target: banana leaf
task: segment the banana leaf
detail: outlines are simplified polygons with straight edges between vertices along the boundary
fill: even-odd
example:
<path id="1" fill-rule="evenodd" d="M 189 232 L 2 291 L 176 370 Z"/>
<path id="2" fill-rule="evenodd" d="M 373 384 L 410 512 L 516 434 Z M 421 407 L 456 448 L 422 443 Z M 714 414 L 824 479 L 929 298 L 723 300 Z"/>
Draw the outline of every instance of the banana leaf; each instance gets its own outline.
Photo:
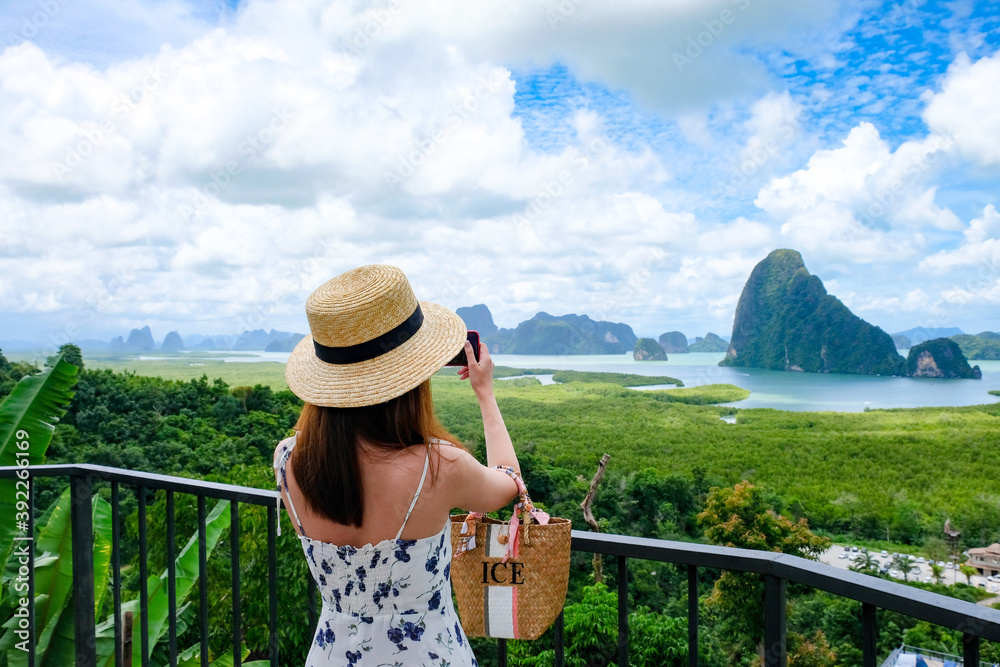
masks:
<path id="1" fill-rule="evenodd" d="M 179 654 L 178 659 L 178 667 L 200 667 L 201 663 L 200 656 L 200 644 L 196 644 Z M 209 663 L 211 667 L 233 667 L 234 663 L 232 650 L 230 650 Z M 271 663 L 267 660 L 261 660 L 249 662 L 242 662 L 249 654 L 249 649 L 244 646 L 241 649 L 241 663 L 242 667 L 268 667 Z"/>
<path id="2" fill-rule="evenodd" d="M 111 548 L 111 505 L 96 494 L 93 499 L 94 545 L 93 549 L 94 565 L 95 601 L 95 613 L 100 610 L 107 590 L 107 585 L 110 574 Z M 66 665 L 73 664 L 75 657 L 75 629 L 74 624 L 75 610 L 71 595 L 68 602 L 63 608 L 54 630 L 44 651 L 37 651 L 36 665 Z M 21 664 L 27 665 L 26 658 L 22 664 L 11 659 L 9 667 L 16 667 Z"/>
<path id="3" fill-rule="evenodd" d="M 147 578 L 148 603 L 147 608 L 149 638 L 148 643 L 151 651 L 156 644 L 163 639 L 168 627 L 169 604 L 166 569 L 161 575 Z M 195 531 L 175 560 L 176 584 L 176 598 L 178 606 L 183 603 L 199 579 L 198 560 L 198 535 Z M 230 527 L 229 501 L 219 501 L 206 518 L 206 550 L 210 555 L 223 532 Z M 97 627 L 97 667 L 111 667 L 114 663 L 114 619 L 112 615 Z M 122 604 L 122 612 L 133 611 L 133 664 L 141 664 L 141 619 L 139 613 L 140 599 L 134 599 Z"/>
<path id="4" fill-rule="evenodd" d="M 74 394 L 71 390 L 76 381 L 77 367 L 65 361 L 61 352 L 54 365 L 38 374 L 23 377 L 0 405 L 0 466 L 16 466 L 23 456 L 17 456 L 17 452 L 28 452 L 28 462 L 33 465 L 41 464 L 52 438 L 56 423 L 65 413 L 65 409 Z M 4 479 L 0 483 L 0 516 L 15 518 L 0 522 L 0 562 L 6 563 L 13 546 L 13 537 L 24 532 L 24 528 L 18 523 L 16 503 L 18 490 L 24 495 L 24 480 Z M 18 443 L 27 443 L 26 449 L 22 449 Z"/>
<path id="5" fill-rule="evenodd" d="M 48 520 L 40 531 L 37 547 L 43 554 L 35 558 L 36 597 L 35 601 L 37 641 L 36 646 L 36 665 L 71 665 L 74 660 L 74 607 L 72 603 L 72 551 L 69 488 L 53 504 Z M 107 502 L 95 495 L 93 499 L 93 521 L 95 533 L 94 557 L 95 611 L 100 608 L 107 587 L 111 550 L 110 536 L 111 526 L 111 508 Z M 10 651 L 17 638 L 11 630 L 18 619 L 11 617 L 2 626 L 10 630 L 0 638 L 0 650 Z M 14 667 L 27 664 L 27 654 L 20 651 L 8 652 L 8 665 Z"/>
<path id="6" fill-rule="evenodd" d="M 36 648 L 37 664 L 44 664 L 43 656 L 60 615 L 72 592 L 72 550 L 70 508 L 70 490 L 68 486 L 58 499 L 48 521 L 40 531 L 35 550 L 42 553 L 35 559 L 35 583 L 36 603 L 35 608 Z M 12 661 L 18 657 L 18 653 L 26 658 L 23 653 L 15 652 L 8 656 Z"/>

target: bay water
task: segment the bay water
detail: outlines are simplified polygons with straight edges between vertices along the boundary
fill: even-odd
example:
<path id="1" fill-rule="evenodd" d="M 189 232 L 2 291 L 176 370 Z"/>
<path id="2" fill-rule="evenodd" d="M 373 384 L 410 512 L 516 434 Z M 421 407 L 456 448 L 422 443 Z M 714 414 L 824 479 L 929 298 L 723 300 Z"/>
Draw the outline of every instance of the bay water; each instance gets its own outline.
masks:
<path id="1" fill-rule="evenodd" d="M 492 355 L 496 366 L 624 373 L 652 376 L 668 376 L 682 380 L 687 387 L 711 384 L 732 384 L 749 390 L 752 394 L 746 400 L 728 404 L 741 408 L 771 408 L 794 411 L 820 411 L 859 412 L 865 409 L 962 406 L 997 402 L 1000 398 L 989 394 L 988 390 L 1000 390 L 1000 361 L 971 361 L 981 367 L 982 380 L 886 377 L 858 375 L 788 372 L 717 366 L 725 353 L 670 354 L 667 361 L 636 361 L 629 353 L 620 355 Z M 220 351 L 216 358 L 231 362 L 287 361 L 288 352 Z M 650 385 L 636 389 L 669 389 L 674 385 Z"/>

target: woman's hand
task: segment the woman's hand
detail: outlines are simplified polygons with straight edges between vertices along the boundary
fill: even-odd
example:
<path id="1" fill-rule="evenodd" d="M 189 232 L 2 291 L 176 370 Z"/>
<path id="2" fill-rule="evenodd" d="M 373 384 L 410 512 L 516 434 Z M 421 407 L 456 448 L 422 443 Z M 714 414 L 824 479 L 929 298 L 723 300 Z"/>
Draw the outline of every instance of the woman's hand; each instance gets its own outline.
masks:
<path id="1" fill-rule="evenodd" d="M 492 395 L 492 376 L 494 365 L 489 353 L 487 345 L 480 340 L 479 347 L 479 362 L 475 360 L 472 343 L 467 340 L 465 344 L 465 352 L 469 364 L 460 368 L 458 374 L 461 380 L 469 379 L 472 387 L 478 398 Z"/>
<path id="2" fill-rule="evenodd" d="M 494 366 L 486 344 L 480 341 L 479 348 L 479 362 L 475 360 L 472 344 L 466 340 L 465 349 L 468 365 L 460 368 L 458 374 L 462 380 L 469 379 L 477 398 L 482 413 L 487 454 L 487 466 L 491 468 L 499 465 L 513 467 L 516 471 L 520 469 L 515 451 L 498 406 L 494 395 L 492 378 Z M 515 486 L 509 476 L 506 481 L 499 480 L 500 489 L 505 493 Z M 486 471 L 490 474 L 496 475 L 498 471 Z M 499 477 L 507 477 L 500 472 Z"/>

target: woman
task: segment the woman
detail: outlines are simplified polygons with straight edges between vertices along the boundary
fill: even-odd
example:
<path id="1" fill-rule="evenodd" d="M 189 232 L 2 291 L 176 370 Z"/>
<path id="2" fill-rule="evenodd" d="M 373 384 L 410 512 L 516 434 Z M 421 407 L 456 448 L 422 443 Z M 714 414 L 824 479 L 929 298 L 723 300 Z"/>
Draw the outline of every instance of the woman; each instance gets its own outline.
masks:
<path id="1" fill-rule="evenodd" d="M 346 272 L 325 283 L 307 299 L 306 308 L 311 334 L 300 342 L 287 360 L 286 377 L 290 389 L 305 402 L 293 436 L 279 443 L 274 458 L 278 487 L 324 601 L 306 667 L 333 665 L 385 666 L 406 665 L 464 666 L 477 664 L 453 607 L 450 578 L 451 547 L 449 513 L 454 508 L 485 512 L 505 507 L 518 492 L 514 480 L 494 465 L 518 470 L 518 461 L 492 391 L 492 362 L 485 344 L 480 344 L 480 360 L 476 362 L 464 323 L 456 314 L 437 304 L 417 301 L 404 274 L 396 267 L 375 264 Z M 481 464 L 439 424 L 431 404 L 430 378 L 464 347 L 469 363 L 457 371 L 462 379 L 470 379 L 484 422 L 488 467 Z"/>

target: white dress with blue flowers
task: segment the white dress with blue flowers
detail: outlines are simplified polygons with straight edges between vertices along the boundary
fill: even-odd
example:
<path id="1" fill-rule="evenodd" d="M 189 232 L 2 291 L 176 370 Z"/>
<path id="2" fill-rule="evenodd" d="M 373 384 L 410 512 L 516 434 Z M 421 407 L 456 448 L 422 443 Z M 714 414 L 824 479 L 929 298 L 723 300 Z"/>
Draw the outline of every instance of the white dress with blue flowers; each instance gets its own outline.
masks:
<path id="1" fill-rule="evenodd" d="M 280 443 L 284 448 L 275 467 L 279 488 L 284 487 L 292 514 L 299 527 L 300 539 L 312 576 L 316 580 L 323 603 L 312 645 L 306 660 L 306 667 L 354 666 L 363 667 L 469 667 L 478 665 L 461 626 L 452 601 L 450 522 L 436 535 L 415 540 L 398 539 L 407 520 L 395 538 L 361 547 L 340 546 L 306 537 L 288 493 L 285 465 L 295 443 L 294 436 Z M 410 508 L 411 512 L 423 485 L 429 461 L 425 458 L 424 472 Z"/>

